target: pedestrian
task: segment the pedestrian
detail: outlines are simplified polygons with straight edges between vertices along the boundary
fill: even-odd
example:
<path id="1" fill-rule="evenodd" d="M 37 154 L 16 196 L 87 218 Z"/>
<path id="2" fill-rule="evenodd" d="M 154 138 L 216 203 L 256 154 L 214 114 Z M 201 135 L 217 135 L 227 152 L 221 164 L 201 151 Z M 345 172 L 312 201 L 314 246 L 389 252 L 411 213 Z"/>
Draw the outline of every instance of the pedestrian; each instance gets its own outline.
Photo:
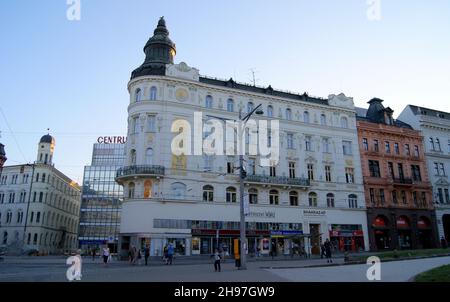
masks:
<path id="1" fill-rule="evenodd" d="M 137 248 L 134 245 L 133 247 L 133 259 L 132 263 L 134 266 L 137 262 L 139 255 Z"/>
<path id="2" fill-rule="evenodd" d="M 148 264 L 148 259 L 150 255 L 150 252 L 149 245 L 146 245 L 144 249 L 144 253 L 145 263 L 146 267 Z"/>
<path id="3" fill-rule="evenodd" d="M 324 244 L 325 252 L 327 260 L 327 263 L 332 263 L 331 254 L 332 253 L 331 248 L 332 250 L 331 241 L 330 243 L 329 239 L 326 239 L 325 243 Z"/>
<path id="4" fill-rule="evenodd" d="M 222 257 L 218 250 L 219 249 L 215 249 L 215 253 L 210 257 L 214 257 L 214 266 L 215 272 L 220 272 L 221 270 L 221 264 L 220 264 Z"/>
<path id="5" fill-rule="evenodd" d="M 325 258 L 323 257 L 326 256 L 325 248 L 324 244 L 322 244 L 320 245 L 321 251 L 321 259 Z"/>
<path id="6" fill-rule="evenodd" d="M 166 245 L 164 246 L 163 255 L 163 260 L 166 265 L 168 264 L 168 246 Z"/>
<path id="7" fill-rule="evenodd" d="M 104 265 L 106 266 L 110 255 L 110 251 L 108 247 L 106 246 L 105 246 L 102 253 Z"/>
<path id="8" fill-rule="evenodd" d="M 442 236 L 441 239 L 441 247 L 445 249 L 448 247 L 448 244 L 445 238 Z"/>
<path id="9" fill-rule="evenodd" d="M 131 246 L 128 252 L 129 263 L 132 264 L 133 260 L 133 246 Z"/>
<path id="10" fill-rule="evenodd" d="M 95 246 L 92 250 L 92 260 L 95 261 L 96 255 L 96 251 Z"/>
<path id="11" fill-rule="evenodd" d="M 168 264 L 172 265 L 174 252 L 174 248 L 172 244 L 173 243 L 169 243 L 168 249 L 167 250 L 168 260 Z"/>

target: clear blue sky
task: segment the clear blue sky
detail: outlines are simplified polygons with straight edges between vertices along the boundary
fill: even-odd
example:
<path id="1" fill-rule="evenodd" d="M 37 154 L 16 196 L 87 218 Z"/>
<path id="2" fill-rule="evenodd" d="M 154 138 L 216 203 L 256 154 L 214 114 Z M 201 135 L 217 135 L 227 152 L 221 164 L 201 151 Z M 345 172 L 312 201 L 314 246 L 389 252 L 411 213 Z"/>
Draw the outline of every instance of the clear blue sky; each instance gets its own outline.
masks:
<path id="1" fill-rule="evenodd" d="M 200 69 L 201 74 L 250 82 L 250 68 L 257 69 L 257 84 L 325 97 L 332 93 L 344 93 L 355 98 L 356 105 L 365 107 L 370 97 L 381 97 L 398 115 L 406 104 L 415 104 L 449 111 L 450 63 L 450 0 L 381 0 L 381 21 L 369 21 L 366 15 L 368 7 L 365 0 L 264 1 L 260 0 L 193 1 L 105 0 L 81 0 L 81 21 L 66 20 L 67 0 L 1 0 L 0 5 L 0 105 L 15 136 L 10 131 L 4 119 L 0 114 L 1 142 L 6 145 L 8 165 L 34 161 L 38 140 L 49 127 L 56 140 L 55 163 L 63 172 L 81 183 L 84 164 L 89 164 L 93 144 L 99 135 L 124 135 L 126 130 L 128 95 L 126 87 L 132 70 L 140 65 L 144 59 L 142 48 L 153 31 L 160 16 L 165 16 L 170 35 L 177 46 L 176 62 L 183 61 Z"/>

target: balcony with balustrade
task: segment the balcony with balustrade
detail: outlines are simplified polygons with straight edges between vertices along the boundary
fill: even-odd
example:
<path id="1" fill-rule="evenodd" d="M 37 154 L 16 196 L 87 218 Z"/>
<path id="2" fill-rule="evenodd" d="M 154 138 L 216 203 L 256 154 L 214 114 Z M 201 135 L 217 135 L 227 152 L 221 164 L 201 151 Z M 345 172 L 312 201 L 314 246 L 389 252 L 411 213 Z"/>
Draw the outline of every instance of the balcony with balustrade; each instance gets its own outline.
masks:
<path id="1" fill-rule="evenodd" d="M 256 175 L 247 175 L 244 179 L 244 184 L 263 185 L 271 186 L 288 187 L 293 187 L 306 189 L 310 187 L 310 180 L 306 178 L 293 178 L 282 176 L 278 176 Z"/>
<path id="2" fill-rule="evenodd" d="M 143 177 L 147 178 L 150 177 L 160 178 L 165 176 L 165 170 L 164 166 L 156 165 L 134 165 L 132 166 L 127 166 L 120 168 L 116 171 L 116 175 L 115 180 L 121 185 L 125 180 Z"/>

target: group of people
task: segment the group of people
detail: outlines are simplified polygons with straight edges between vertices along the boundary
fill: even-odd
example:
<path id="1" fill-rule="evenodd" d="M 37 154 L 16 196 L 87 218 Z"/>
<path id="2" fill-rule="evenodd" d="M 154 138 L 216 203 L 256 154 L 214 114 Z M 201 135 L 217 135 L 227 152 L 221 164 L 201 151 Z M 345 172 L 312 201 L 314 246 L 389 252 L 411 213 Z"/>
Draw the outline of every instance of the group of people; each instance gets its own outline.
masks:
<path id="1" fill-rule="evenodd" d="M 174 248 L 172 243 L 170 243 L 164 246 L 163 256 L 163 260 L 166 265 L 172 265 L 173 261 L 174 252 Z"/>
<path id="2" fill-rule="evenodd" d="M 129 250 L 128 253 L 129 263 L 133 265 L 137 265 L 136 264 L 140 265 L 140 261 L 142 258 L 142 254 L 141 250 L 132 245 Z M 145 264 L 147 267 L 148 263 L 148 259 L 150 255 L 150 248 L 148 244 L 144 247 L 143 251 L 143 255 L 145 260 Z"/>

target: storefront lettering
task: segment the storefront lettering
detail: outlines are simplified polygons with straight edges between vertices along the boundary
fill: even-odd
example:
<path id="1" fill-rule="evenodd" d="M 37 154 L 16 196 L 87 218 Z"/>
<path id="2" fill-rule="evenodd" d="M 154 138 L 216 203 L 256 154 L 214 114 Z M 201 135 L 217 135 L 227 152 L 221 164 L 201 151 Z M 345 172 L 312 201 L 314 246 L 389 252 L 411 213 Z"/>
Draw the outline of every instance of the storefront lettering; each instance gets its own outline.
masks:
<path id="1" fill-rule="evenodd" d="M 308 216 L 324 216 L 326 215 L 326 211 L 324 210 L 303 210 L 303 215 Z"/>
<path id="2" fill-rule="evenodd" d="M 250 212 L 247 216 L 251 217 L 266 218 L 275 218 L 275 212 L 270 211 L 267 211 L 263 212 Z"/>

